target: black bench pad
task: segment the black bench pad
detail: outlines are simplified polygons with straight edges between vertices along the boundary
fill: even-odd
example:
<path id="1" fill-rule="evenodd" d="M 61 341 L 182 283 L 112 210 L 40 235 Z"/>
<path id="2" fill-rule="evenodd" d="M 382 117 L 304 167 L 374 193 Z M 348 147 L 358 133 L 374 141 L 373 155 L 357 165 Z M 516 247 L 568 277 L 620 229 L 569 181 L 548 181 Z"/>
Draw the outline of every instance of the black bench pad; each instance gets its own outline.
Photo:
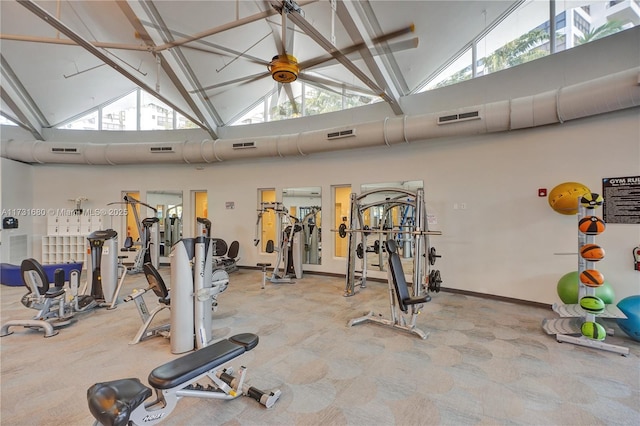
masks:
<path id="1" fill-rule="evenodd" d="M 148 380 L 149 384 L 157 389 L 168 389 L 176 387 L 213 369 L 254 348 L 258 343 L 258 336 L 250 333 L 244 333 L 233 336 L 226 340 L 222 340 L 211 345 L 171 361 L 154 369 L 149 375 Z"/>
<path id="2" fill-rule="evenodd" d="M 139 379 L 135 378 L 129 378 L 94 384 L 87 392 L 90 411 L 94 416 L 102 425 L 111 426 L 125 426 L 128 424 L 131 412 L 145 400 L 152 395 L 152 390 L 141 383 Z"/>

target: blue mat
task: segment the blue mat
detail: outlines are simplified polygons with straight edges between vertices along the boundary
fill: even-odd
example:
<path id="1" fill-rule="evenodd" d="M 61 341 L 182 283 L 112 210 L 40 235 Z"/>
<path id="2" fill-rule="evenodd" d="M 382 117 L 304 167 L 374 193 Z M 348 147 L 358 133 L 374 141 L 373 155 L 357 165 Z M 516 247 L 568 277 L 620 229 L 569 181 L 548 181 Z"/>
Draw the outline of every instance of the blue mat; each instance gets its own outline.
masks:
<path id="1" fill-rule="evenodd" d="M 9 286 L 22 286 L 23 284 L 19 265 L 14 265 L 6 263 L 0 263 L 0 283 Z M 65 272 L 65 281 L 69 281 L 69 275 L 72 270 L 82 271 L 83 263 L 81 262 L 76 262 L 72 263 L 58 264 L 42 265 L 50 282 L 54 282 L 54 274 L 56 269 L 63 269 Z"/>

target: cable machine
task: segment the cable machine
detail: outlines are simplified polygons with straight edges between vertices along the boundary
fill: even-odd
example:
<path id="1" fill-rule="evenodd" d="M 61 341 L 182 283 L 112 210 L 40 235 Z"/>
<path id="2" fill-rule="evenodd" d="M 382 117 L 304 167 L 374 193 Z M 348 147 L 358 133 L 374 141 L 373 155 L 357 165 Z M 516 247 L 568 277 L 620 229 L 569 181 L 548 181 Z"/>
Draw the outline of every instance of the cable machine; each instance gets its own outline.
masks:
<path id="1" fill-rule="evenodd" d="M 321 207 L 317 206 L 313 206 L 300 209 L 310 210 L 304 216 L 301 222 L 303 230 L 304 240 L 304 256 L 303 263 L 312 264 L 320 264 L 321 255 L 320 248 L 320 222 L 317 217 L 321 214 Z"/>
<path id="2" fill-rule="evenodd" d="M 143 267 L 144 263 L 152 263 L 157 269 L 159 266 L 159 256 L 160 252 L 159 239 L 159 230 L 157 214 L 157 209 L 128 195 L 124 195 L 124 202 L 118 202 L 110 203 L 107 205 L 120 204 L 125 204 L 130 207 L 134 217 L 140 241 L 131 243 L 139 246 L 133 266 L 127 271 L 130 273 L 138 273 L 143 272 Z M 147 217 L 141 220 L 136 206 L 141 205 L 153 211 L 153 216 Z"/>
<path id="3" fill-rule="evenodd" d="M 262 202 L 258 211 L 258 215 L 255 232 L 254 245 L 257 246 L 260 242 L 260 225 L 264 212 L 273 211 L 276 216 L 276 235 L 278 239 L 277 248 L 272 240 L 267 241 L 266 248 L 267 253 L 277 252 L 277 259 L 270 278 L 269 279 L 273 284 L 286 283 L 293 283 L 292 278 L 302 278 L 302 260 L 303 256 L 302 235 L 302 226 L 296 217 L 289 214 L 285 206 L 280 202 Z M 284 274 L 280 275 L 280 267 L 282 263 Z"/>

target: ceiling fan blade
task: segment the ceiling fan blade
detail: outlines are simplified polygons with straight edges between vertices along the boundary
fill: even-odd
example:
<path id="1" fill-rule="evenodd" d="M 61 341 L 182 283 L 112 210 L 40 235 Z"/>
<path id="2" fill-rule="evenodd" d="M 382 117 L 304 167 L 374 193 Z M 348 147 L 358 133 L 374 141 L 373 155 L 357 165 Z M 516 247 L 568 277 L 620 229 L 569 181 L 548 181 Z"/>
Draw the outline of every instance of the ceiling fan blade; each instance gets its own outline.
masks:
<path id="1" fill-rule="evenodd" d="M 282 89 L 283 83 L 275 83 L 277 86 L 272 93 L 271 99 L 270 102 L 269 110 L 273 112 L 277 107 L 279 103 L 280 94 Z"/>
<path id="2" fill-rule="evenodd" d="M 250 55 L 245 52 L 239 52 L 233 49 L 223 46 L 205 40 L 197 39 L 192 40 L 173 47 L 181 47 L 194 50 L 235 58 L 240 57 L 251 62 L 262 65 L 267 66 L 269 62 L 251 55 Z M 184 39 L 190 38 L 191 36 L 172 29 L 168 29 L 169 33 L 175 37 L 180 37 Z M 159 25 L 146 21 L 140 21 L 143 25 L 158 29 Z M 215 50 L 209 50 L 202 47 L 195 46 L 196 43 L 201 44 Z"/>
<path id="3" fill-rule="evenodd" d="M 382 48 L 381 53 L 377 49 L 371 53 L 375 56 L 386 54 L 394 53 L 415 48 L 417 48 L 419 41 L 419 37 L 414 37 L 414 38 L 389 44 Z M 324 67 L 334 65 L 339 62 L 336 59 L 328 55 L 323 55 L 323 56 L 310 59 L 306 61 L 299 63 L 300 70 L 309 70 L 321 65 Z M 346 54 L 343 49 L 343 54 L 350 58 L 357 52 L 357 49 L 349 50 Z"/>
<path id="4" fill-rule="evenodd" d="M 203 87 L 195 90 L 189 91 L 189 93 L 198 93 L 203 92 L 230 85 L 239 83 L 246 84 L 259 80 L 266 77 L 270 76 L 270 72 L 263 72 L 231 80 L 225 82 Z"/>
<path id="5" fill-rule="evenodd" d="M 294 48 L 294 33 L 295 33 L 294 29 L 295 25 L 291 20 L 287 19 L 287 14 L 283 12 L 282 17 L 282 21 L 283 43 L 286 52 L 292 53 Z"/>
<path id="6" fill-rule="evenodd" d="M 299 113 L 298 111 L 297 104 L 296 104 L 291 84 L 287 84 L 283 87 L 285 87 L 285 91 L 288 97 L 291 104 L 293 113 L 297 115 Z"/>
<path id="7" fill-rule="evenodd" d="M 389 41 L 393 39 L 412 32 L 414 31 L 414 25 L 410 25 L 410 26 L 399 29 L 372 39 L 371 44 L 375 45 Z M 334 57 L 330 55 L 323 55 L 323 56 L 314 58 L 300 63 L 299 64 L 300 69 L 306 69 L 320 64 L 327 61 L 334 59 Z M 347 47 L 340 50 L 343 55 L 348 55 L 358 51 L 367 47 L 367 43 L 358 43 Z M 414 43 L 417 48 L 418 38 L 416 37 L 412 43 Z M 389 50 L 393 51 L 396 49 L 391 49 Z"/>
<path id="8" fill-rule="evenodd" d="M 207 53 L 219 55 L 235 59 L 241 57 L 248 62 L 253 63 L 264 66 L 268 66 L 269 62 L 259 58 L 254 57 L 250 55 L 240 53 L 237 55 L 229 54 L 204 48 L 191 45 L 185 45 L 180 46 L 183 48 L 197 51 Z"/>
<path id="9" fill-rule="evenodd" d="M 381 88 L 354 64 L 341 52 L 335 49 L 335 46 L 328 40 L 296 10 L 291 10 L 289 14 L 290 19 L 310 37 L 336 59 L 356 77 L 388 103 L 389 105 L 396 114 L 402 114 L 403 112 L 398 102 Z"/>

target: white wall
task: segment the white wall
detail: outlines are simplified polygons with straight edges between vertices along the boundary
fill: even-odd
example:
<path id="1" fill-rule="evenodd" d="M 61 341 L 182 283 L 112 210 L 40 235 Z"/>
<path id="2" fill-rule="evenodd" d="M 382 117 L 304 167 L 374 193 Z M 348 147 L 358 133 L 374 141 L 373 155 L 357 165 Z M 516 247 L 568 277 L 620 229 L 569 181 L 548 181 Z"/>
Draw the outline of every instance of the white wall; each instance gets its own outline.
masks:
<path id="1" fill-rule="evenodd" d="M 32 215 L 40 212 L 27 211 L 32 207 L 33 190 L 32 166 L 2 158 L 0 162 L 0 184 L 1 188 L 0 197 L 0 215 L 2 218 L 11 216 L 17 218 L 19 227 L 16 229 L 4 229 L 0 231 L 1 240 L 0 251 L 0 262 L 5 263 L 15 262 L 17 254 L 12 255 L 11 249 L 12 237 L 23 235 L 31 236 L 32 232 Z M 32 238 L 27 238 L 27 256 L 31 251 Z"/>
<path id="2" fill-rule="evenodd" d="M 576 216 L 563 216 L 551 210 L 546 199 L 537 197 L 537 188 L 550 188 L 565 181 L 580 181 L 596 192 L 601 192 L 601 178 L 640 174 L 640 109 L 634 109 L 534 129 L 415 142 L 387 147 L 335 152 L 295 158 L 247 160 L 201 165 L 91 166 L 34 165 L 30 168 L 34 179 L 16 183 L 26 192 L 12 201 L 26 202 L 29 198 L 34 208 L 70 208 L 69 198 L 87 196 L 86 208 L 99 208 L 120 199 L 121 190 L 140 190 L 142 201 L 149 190 L 182 190 L 185 196 L 184 218 L 192 218 L 192 203 L 185 202 L 192 190 L 207 190 L 209 198 L 209 217 L 213 223 L 213 235 L 229 241 L 239 240 L 242 265 L 253 266 L 258 262 L 275 260 L 274 256 L 259 253 L 253 244 L 259 188 L 276 188 L 278 194 L 286 187 L 322 186 L 322 208 L 325 224 L 333 223 L 333 203 L 331 186 L 349 184 L 356 190 L 364 183 L 413 180 L 424 180 L 427 209 L 438 218 L 432 229 L 443 231 L 442 237 L 432 237 L 431 242 L 443 256 L 436 264 L 443 277 L 443 286 L 545 303 L 557 302 L 556 283 L 561 276 L 577 268 L 577 256 L 554 254 L 578 251 Z M 576 75 L 586 63 L 594 63 L 596 57 L 583 48 L 509 70 L 457 86 L 419 95 L 413 109 L 434 109 L 433 104 L 450 107 L 479 104 L 478 100 L 508 99 L 526 94 L 525 86 L 536 88 L 533 93 L 580 81 Z M 617 293 L 617 300 L 640 292 L 640 273 L 632 271 L 630 250 L 640 242 L 640 225 L 611 224 L 598 240 L 608 255 L 598 266 Z M 638 66 L 640 51 L 628 42 L 638 41 L 639 30 L 593 44 L 595 51 L 607 50 L 606 60 L 584 71 L 584 80 Z M 309 270 L 345 274 L 346 260 L 333 258 L 333 236 L 328 225 L 323 228 L 323 264 L 305 266 Z M 33 218 L 33 252 L 39 256 L 39 237 L 46 233 L 46 221 L 41 218 Z M 7 185 L 4 169 L 8 163 L 21 170 L 25 166 L 3 159 L 3 199 Z M 184 220 L 184 235 L 194 235 L 192 220 Z M 235 202 L 235 209 L 227 210 L 224 204 L 229 201 Z M 467 210 L 454 209 L 454 204 L 466 203 Z M 121 233 L 121 223 L 116 218 L 112 226 Z M 90 139 L 92 134 L 83 132 L 74 137 Z M 134 135 L 131 140 L 140 140 L 141 135 Z M 498 77 L 506 83 L 501 88 Z"/>

